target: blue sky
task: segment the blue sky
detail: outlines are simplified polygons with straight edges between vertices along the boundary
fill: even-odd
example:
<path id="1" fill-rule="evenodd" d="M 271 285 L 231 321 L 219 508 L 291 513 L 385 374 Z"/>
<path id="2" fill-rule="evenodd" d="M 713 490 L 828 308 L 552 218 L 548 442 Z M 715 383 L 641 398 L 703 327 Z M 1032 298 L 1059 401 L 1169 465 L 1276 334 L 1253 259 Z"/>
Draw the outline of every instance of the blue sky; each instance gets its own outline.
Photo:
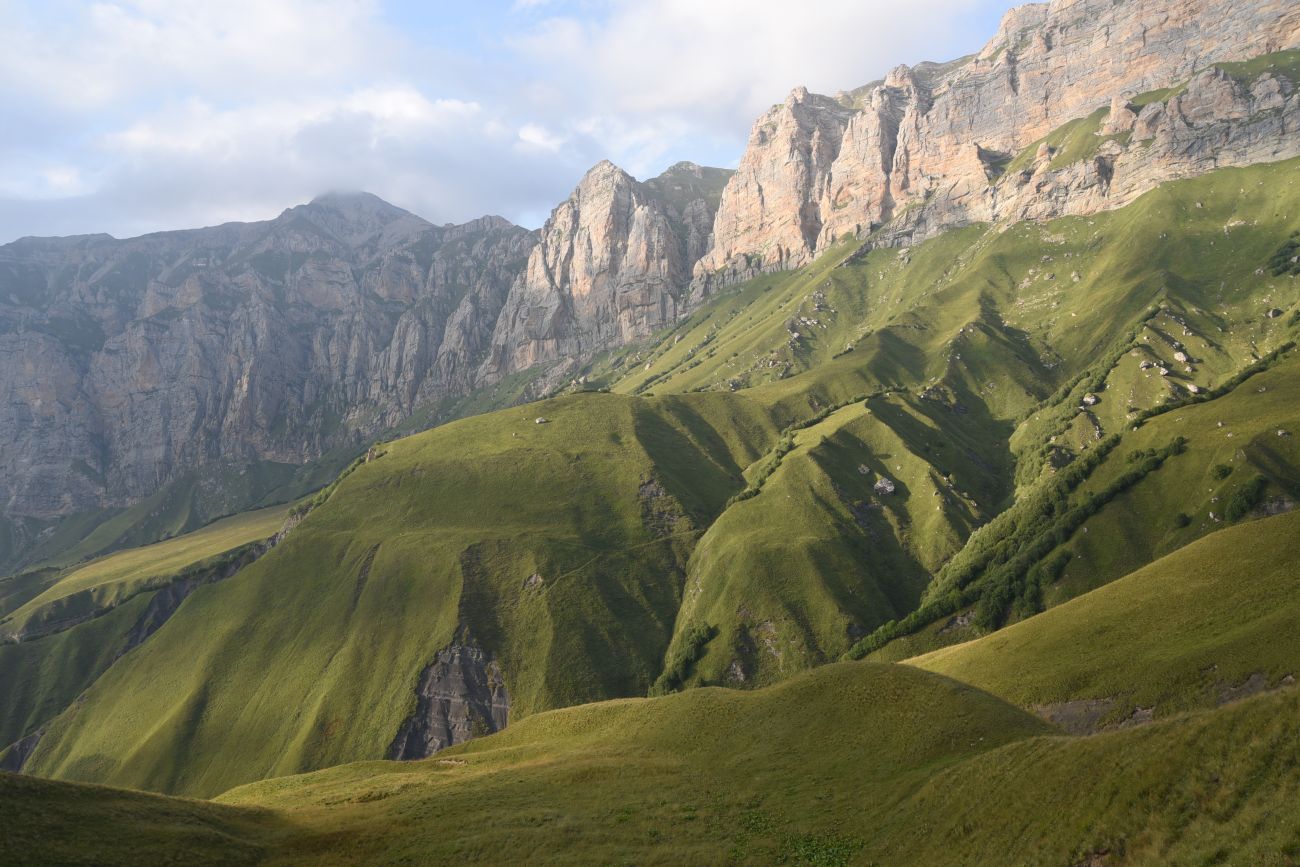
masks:
<path id="1" fill-rule="evenodd" d="M 898 63 L 948 59 L 977 50 L 992 36 L 1007 3 L 982 0 L 503 0 L 448 3 L 405 0 L 123 0 L 0 0 L 0 234 L 0 244 L 20 236 L 106 232 L 123 237 L 154 230 L 267 218 L 327 190 L 366 189 L 436 222 L 458 222 L 489 212 L 535 227 L 593 163 L 607 157 L 643 179 L 682 159 L 734 167 L 757 114 L 800 84 L 828 94 L 873 80 Z"/>

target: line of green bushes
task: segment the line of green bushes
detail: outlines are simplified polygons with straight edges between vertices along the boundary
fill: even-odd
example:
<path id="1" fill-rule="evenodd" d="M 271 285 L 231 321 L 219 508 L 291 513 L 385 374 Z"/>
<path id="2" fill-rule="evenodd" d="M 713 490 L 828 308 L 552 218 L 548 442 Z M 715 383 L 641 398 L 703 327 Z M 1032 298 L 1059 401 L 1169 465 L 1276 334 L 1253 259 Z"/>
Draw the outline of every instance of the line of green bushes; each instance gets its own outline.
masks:
<path id="1" fill-rule="evenodd" d="M 935 585 L 949 588 L 901 620 L 885 623 L 852 647 L 847 656 L 857 660 L 887 645 L 890 641 L 914 633 L 975 603 L 974 624 L 981 629 L 993 630 L 1012 619 L 1031 615 L 1042 609 L 1042 589 L 1060 576 L 1072 555 L 1062 550 L 1047 560 L 1043 559 L 1070 539 L 1075 531 L 1107 503 L 1131 488 L 1171 457 L 1184 452 L 1188 441 L 1180 436 L 1162 449 L 1131 453 L 1130 462 L 1139 464 L 1078 504 L 1071 505 L 1070 496 L 1118 444 L 1120 438 L 1113 434 L 1046 484 L 1025 496 L 1018 504 L 975 532 L 959 555 L 941 570 Z"/>
<path id="2" fill-rule="evenodd" d="M 660 696 L 679 691 L 683 688 L 695 665 L 703 657 L 707 644 L 719 633 L 716 628 L 698 622 L 688 625 L 666 659 L 664 670 L 655 681 L 648 692 L 650 696 Z"/>

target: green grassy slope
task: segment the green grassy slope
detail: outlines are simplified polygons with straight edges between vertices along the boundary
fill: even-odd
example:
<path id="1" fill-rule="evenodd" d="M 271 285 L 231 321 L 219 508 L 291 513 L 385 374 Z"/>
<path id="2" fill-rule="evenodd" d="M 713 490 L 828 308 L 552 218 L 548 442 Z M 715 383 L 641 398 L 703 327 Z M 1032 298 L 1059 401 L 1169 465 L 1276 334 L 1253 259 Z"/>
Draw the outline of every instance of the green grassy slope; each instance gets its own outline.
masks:
<path id="1" fill-rule="evenodd" d="M 285 823 L 265 810 L 239 808 L 123 790 L 54 782 L 0 772 L 0 862 L 7 864 L 63 864 L 134 865 L 146 864 L 233 865 L 258 863 L 285 829 Z"/>
<path id="2" fill-rule="evenodd" d="M 418 861 L 709 863 L 1083 863 L 1095 858 L 1130 864 L 1203 863 L 1286 864 L 1300 854 L 1300 691 L 1290 686 L 1214 708 L 1215 677 L 1287 669 L 1294 661 L 1294 625 L 1285 604 L 1297 578 L 1292 567 L 1298 516 L 1285 514 L 1219 532 L 1133 575 L 991 637 L 903 665 L 863 662 L 826 665 L 761 690 L 696 689 L 661 698 L 616 700 L 546 712 L 418 763 L 366 762 L 246 785 L 220 795 L 215 805 L 0 775 L 0 839 L 98 863 L 129 863 L 132 852 L 179 851 L 196 860 L 225 845 L 234 864 L 253 853 L 275 864 L 396 863 Z M 999 698 L 919 665 L 968 676 L 1028 705 L 1045 698 L 1116 694 L 1170 711 L 1203 703 L 1210 709 L 1170 715 L 1151 723 L 1084 737 L 1065 736 Z M 106 815 L 126 823 L 101 841 Z M 173 834 L 181 824 L 195 833 L 179 841 Z"/>
<path id="3" fill-rule="evenodd" d="M 144 593 L 115 608 L 107 614 L 56 634 L 17 644 L 0 644 L 0 681 L 4 686 L 5 700 L 0 703 L 0 755 L 11 744 L 36 731 L 64 710 L 117 659 L 126 648 L 131 630 L 148 608 L 152 593 Z"/>
<path id="4" fill-rule="evenodd" d="M 1082 863 L 1284 865 L 1300 857 L 1300 822 L 1294 808 L 1300 789 L 1300 693 L 1292 691 L 1256 697 L 1231 706 L 1126 730 L 1079 738 L 1036 738 L 995 749 L 936 775 L 905 804 L 899 805 L 879 834 L 881 842 L 863 853 L 879 863 L 958 864 L 1001 863 Z"/>
<path id="5" fill-rule="evenodd" d="M 1080 738 L 1052 734 L 1031 717 L 961 684 L 904 666 L 853 663 L 828 666 L 761 691 L 696 690 L 660 699 L 607 702 L 538 715 L 506 731 L 416 763 L 363 763 L 240 787 L 211 804 L 0 775 L 0 838 L 23 847 L 46 846 L 68 860 L 139 864 L 140 854 L 174 851 L 197 859 L 210 843 L 227 846 L 231 864 L 254 852 L 273 864 L 343 864 L 462 861 L 704 864 L 725 861 L 837 864 L 1085 863 L 1090 857 L 1131 864 L 1204 863 L 1285 864 L 1300 852 L 1300 831 L 1293 805 L 1300 788 L 1300 692 L 1287 690 L 1131 729 Z M 179 840 L 171 834 L 181 824 L 192 834 Z M 126 823 L 105 828 L 105 815 Z"/>
<path id="6" fill-rule="evenodd" d="M 939 769 L 1000 744 L 1046 731 L 1040 721 L 986 695 L 936 676 L 899 666 L 844 664 L 821 668 L 761 691 L 695 690 L 666 698 L 609 702 L 538 715 L 500 733 L 413 764 L 367 763 L 256 784 L 223 795 L 222 802 L 280 808 L 297 823 L 316 831 L 280 854 L 280 859 L 335 863 L 413 860 L 517 863 L 561 859 L 594 863 L 716 863 L 732 858 L 760 862 L 822 858 L 829 864 L 861 845 L 858 835 Z"/>
<path id="7" fill-rule="evenodd" d="M 1294 605 L 1300 583 L 1300 513 L 1253 521 L 1213 534 L 1097 590 L 973 642 L 944 648 L 907 662 L 978 686 L 1023 707 L 1087 700 L 1105 702 L 1104 714 L 1111 722 L 1125 719 L 1138 707 L 1152 709 L 1157 717 L 1193 708 L 1214 706 L 1254 679 L 1256 689 L 1274 687 L 1300 670 L 1300 608 Z"/>
<path id="8" fill-rule="evenodd" d="M 971 638 L 1006 621 L 1022 618 L 1112 581 L 1166 554 L 1246 517 L 1289 509 L 1300 497 L 1300 452 L 1290 431 L 1298 420 L 1294 408 L 1300 396 L 1300 359 L 1290 352 L 1222 396 L 1173 408 L 1143 420 L 1117 437 L 1107 437 L 1062 471 L 1046 473 L 1045 481 L 972 536 L 962 551 L 939 571 L 914 619 L 920 627 L 882 647 L 876 635 L 855 650 L 875 651 L 876 659 L 896 660 Z"/>
<path id="9" fill-rule="evenodd" d="M 282 808 L 295 820 L 321 829 L 276 854 L 275 863 L 362 863 L 386 859 L 635 861 L 639 863 L 717 863 L 723 860 L 833 864 L 1085 863 L 1093 855 L 1133 864 L 1204 863 L 1285 864 L 1300 851 L 1300 831 L 1292 801 L 1300 791 L 1300 694 L 1293 690 L 1142 727 L 1083 738 L 1035 734 L 1020 727 L 1008 743 L 1006 729 L 985 735 L 979 717 L 966 716 L 951 754 L 932 757 L 914 747 L 933 734 L 930 712 L 884 720 L 868 709 L 826 738 L 783 738 L 786 719 L 776 707 L 753 708 L 753 732 L 740 725 L 708 751 L 679 747 L 669 737 L 659 746 L 649 725 L 613 739 L 563 734 L 497 748 L 498 735 L 418 766 L 350 766 L 307 777 L 265 782 L 226 794 L 224 802 Z M 716 708 L 692 694 L 698 708 L 672 733 L 713 729 Z M 798 726 L 816 725 L 826 692 L 805 693 Z M 877 758 L 886 750 L 909 758 L 893 765 Z M 895 725 L 919 727 L 900 744 Z M 771 737 L 761 724 L 764 713 L 777 721 Z M 935 714 L 952 708 L 935 703 Z"/>
<path id="10" fill-rule="evenodd" d="M 970 628 L 936 636 L 947 619 L 988 595 L 982 619 L 986 629 L 1022 617 L 1118 577 L 1218 527 L 1207 514 L 1258 473 L 1267 478 L 1265 497 L 1295 496 L 1300 454 L 1276 430 L 1293 427 L 1297 366 L 1289 360 L 1229 397 L 1190 409 L 1199 422 L 1182 426 L 1182 414 L 1155 417 L 1137 432 L 1129 431 L 1142 413 L 1232 383 L 1239 372 L 1297 336 L 1295 315 L 1264 316 L 1269 309 L 1292 310 L 1300 294 L 1294 278 L 1265 267 L 1296 226 L 1300 203 L 1292 162 L 1213 174 L 1160 188 L 1121 211 L 987 232 L 978 226 L 950 233 L 905 251 L 881 250 L 849 258 L 835 250 L 804 271 L 764 277 L 710 303 L 656 347 L 630 350 L 627 359 L 650 359 L 613 382 L 617 390 L 726 388 L 767 380 L 743 393 L 797 400 L 852 371 L 864 392 L 884 389 L 931 428 L 909 427 L 886 447 L 879 432 L 854 460 L 818 460 L 830 444 L 794 449 L 770 477 L 775 489 L 788 477 L 787 511 L 776 497 L 758 497 L 727 510 L 702 541 L 691 568 L 692 584 L 674 644 L 680 660 L 702 655 L 694 682 L 760 682 L 825 658 L 909 603 L 880 604 L 872 573 L 887 569 L 899 589 L 939 576 L 923 597 L 938 607 L 906 631 L 932 624 L 919 642 L 905 641 L 888 659 L 972 636 Z M 907 512 L 916 518 L 914 487 L 936 499 L 915 533 L 900 524 L 864 553 L 862 521 L 848 521 L 862 479 L 853 470 L 860 462 L 879 473 L 883 453 L 908 455 Z M 1064 543 L 1049 542 L 1010 577 L 979 563 L 980 553 L 1004 542 L 1018 552 L 1064 525 L 1057 518 L 1032 531 L 1036 495 L 1050 508 L 1058 467 L 1087 464 L 1098 443 L 1121 436 L 1106 462 L 1082 473 L 1063 503 L 1099 510 L 1084 526 L 1070 526 Z M 1250 464 L 1218 489 L 1187 503 L 1200 477 L 1224 460 Z M 1183 435 L 1188 449 L 1151 469 L 1130 460 L 1135 451 L 1163 450 Z M 1017 504 L 961 550 L 969 530 L 1010 504 L 1013 474 Z M 1238 428 L 1213 434 L 1202 421 L 1235 411 Z M 1244 436 L 1255 445 L 1236 458 L 1215 442 L 1238 444 Z M 1131 492 L 1111 490 L 1135 469 L 1144 475 Z M 767 359 L 742 376 L 734 368 L 747 357 Z M 721 633 L 699 648 L 701 625 L 717 627 Z M 855 607 L 871 599 L 872 619 Z M 814 396 L 810 406 L 839 405 Z"/>
<path id="11" fill-rule="evenodd" d="M 104 671 L 139 641 L 143 631 L 164 615 L 155 603 L 157 589 L 219 566 L 241 553 L 247 544 L 271 537 L 284 523 L 286 508 L 277 507 L 222 520 L 191 534 L 143 548 L 119 552 L 81 567 L 32 573 L 40 582 L 27 582 L 24 575 L 0 583 L 33 584 L 7 596 L 7 603 L 17 608 L 0 621 L 0 635 L 22 635 L 23 640 L 0 643 L 0 681 L 5 687 L 6 700 L 0 704 L 0 750 L 36 731 L 70 705 Z"/>
<path id="12" fill-rule="evenodd" d="M 1173 363 L 1174 339 L 1193 354 L 1198 386 L 1213 388 L 1296 334 L 1292 316 L 1264 317 L 1267 304 L 1289 311 L 1300 294 L 1293 277 L 1260 269 L 1300 224 L 1294 162 L 1219 173 L 1166 186 L 1117 212 L 990 231 L 974 226 L 901 251 L 880 249 L 855 258 L 839 247 L 797 273 L 768 276 L 710 302 L 686 325 L 614 386 L 640 395 L 583 393 L 457 422 L 387 445 L 387 454 L 349 474 L 281 547 L 234 579 L 197 591 L 163 629 L 93 686 L 82 701 L 52 724 L 29 768 L 61 777 L 207 795 L 243 781 L 381 755 L 413 705 L 416 677 L 439 650 L 458 640 L 478 643 L 504 670 L 515 720 L 544 709 L 701 683 L 764 684 L 836 657 L 922 602 L 958 600 L 917 625 L 934 629 L 964 607 L 983 605 L 992 627 L 1091 588 L 1079 575 L 1109 580 L 1198 537 L 1200 522 L 1172 536 L 1158 521 L 1123 563 L 1114 546 L 1078 544 L 1134 522 L 1123 497 L 1156 492 L 1140 514 L 1174 516 L 1185 507 L 1187 476 L 1223 459 L 1201 432 L 1090 518 L 1059 541 L 1073 553 L 1060 582 L 1042 570 L 1062 560 L 1053 532 L 1024 537 L 1021 511 L 1058 480 L 1099 455 L 1097 429 L 1123 439 L 1060 500 L 1076 504 L 1124 476 L 1133 452 L 1170 445 L 1182 410 L 1153 418 L 1134 432 L 1130 412 L 1156 406 L 1186 372 L 1152 380 L 1141 359 Z M 1287 360 L 1231 396 L 1194 408 L 1209 413 L 1276 379 L 1252 410 L 1260 424 L 1282 423 L 1295 374 Z M 1299 459 L 1288 446 L 1249 459 L 1282 492 Z M 978 552 L 1036 550 L 1014 575 L 983 564 Z M 761 357 L 790 363 L 754 366 L 737 380 L 733 362 Z M 892 495 L 873 490 L 881 476 L 895 483 Z M 1096 407 L 1078 409 L 1089 393 L 1102 396 Z"/>
<path id="13" fill-rule="evenodd" d="M 1288 310 L 1300 296 L 1294 279 L 1262 269 L 1282 242 L 1300 227 L 1294 160 L 1225 171 L 1164 185 L 1114 212 L 988 229 L 978 226 L 952 231 L 904 250 L 889 248 L 853 255 L 851 245 L 833 247 L 804 270 L 760 277 L 712 300 L 657 343 L 633 347 L 595 366 L 591 375 L 621 391 L 683 391 L 750 386 L 820 366 L 868 336 L 892 342 L 892 352 L 872 362 L 884 382 L 893 374 L 922 385 L 959 378 L 999 416 L 1019 419 L 1057 386 L 1096 366 L 1104 377 L 1117 342 L 1163 304 L 1167 317 L 1156 323 L 1200 358 L 1194 378 L 1175 366 L 1173 380 L 1211 386 L 1277 339 L 1287 323 L 1262 316 L 1269 305 Z M 1171 361 L 1174 349 L 1151 333 L 1142 350 Z"/>
<path id="14" fill-rule="evenodd" d="M 582 395 L 457 422 L 386 446 L 380 457 L 355 469 L 276 549 L 231 579 L 198 589 L 154 636 L 95 683 L 78 705 L 52 724 L 27 768 L 36 773 L 207 795 L 239 782 L 382 754 L 414 705 L 417 676 L 439 650 L 456 640 L 477 642 L 499 661 L 510 689 L 513 720 L 542 709 L 612 696 L 644 694 L 658 674 L 680 601 L 685 559 L 698 533 L 742 484 L 741 470 L 775 437 L 774 422 L 752 401 L 716 395 L 644 401 L 613 395 Z"/>
<path id="15" fill-rule="evenodd" d="M 165 541 L 108 555 L 85 565 L 48 574 L 41 591 L 0 618 L 0 636 L 57 631 L 63 623 L 87 619 L 128 599 L 145 589 L 153 588 L 192 565 L 252 542 L 270 538 L 282 527 L 287 513 L 287 507 L 271 507 L 221 520 L 193 532 Z"/>
<path id="16" fill-rule="evenodd" d="M 682 673 L 684 683 L 767 684 L 793 672 L 840 657 L 858 636 L 915 608 L 932 570 L 956 553 L 973 527 L 992 514 L 1004 492 L 990 462 L 999 462 L 996 439 L 985 428 L 932 403 L 901 394 L 882 394 L 836 409 L 823 420 L 790 434 L 788 451 L 757 463 L 747 474 L 755 495 L 729 506 L 703 536 L 688 566 L 688 588 L 679 616 L 674 653 L 686 654 L 693 626 L 710 628 L 716 633 Z M 883 479 L 895 487 L 888 494 L 874 489 Z"/>

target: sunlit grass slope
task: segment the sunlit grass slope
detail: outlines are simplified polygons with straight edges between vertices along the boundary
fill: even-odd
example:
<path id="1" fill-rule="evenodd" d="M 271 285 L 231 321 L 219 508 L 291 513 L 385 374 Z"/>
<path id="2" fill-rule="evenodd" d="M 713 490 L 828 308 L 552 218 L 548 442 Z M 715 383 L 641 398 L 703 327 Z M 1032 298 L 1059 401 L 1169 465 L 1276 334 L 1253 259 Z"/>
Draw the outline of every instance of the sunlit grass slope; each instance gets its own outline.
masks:
<path id="1" fill-rule="evenodd" d="M 718 395 L 645 401 L 616 395 L 582 395 L 469 419 L 386 445 L 375 460 L 358 466 L 276 549 L 229 580 L 198 589 L 155 635 L 101 677 L 78 704 L 53 723 L 27 768 L 33 773 L 208 795 L 240 782 L 383 754 L 404 718 L 414 709 L 417 675 L 452 641 L 476 642 L 498 660 L 510 688 L 512 720 L 548 708 L 615 696 L 645 694 L 659 672 L 681 598 L 684 562 L 698 533 L 742 484 L 741 471 L 776 437 L 767 411 L 745 399 Z"/>
<path id="2" fill-rule="evenodd" d="M 707 302 L 691 319 L 656 343 L 631 348 L 597 365 L 592 374 L 621 390 L 681 391 L 748 386 L 817 367 L 872 335 L 886 334 L 898 349 L 891 357 L 908 361 L 896 372 L 916 382 L 960 378 L 1001 417 L 1025 412 L 1057 385 L 1094 368 L 1103 376 L 1129 344 L 1167 362 L 1173 379 L 1146 397 L 1157 398 L 1187 382 L 1210 386 L 1277 340 L 1287 324 L 1262 315 L 1272 307 L 1288 310 L 1300 299 L 1300 287 L 1291 275 L 1275 275 L 1266 265 L 1281 243 L 1300 227 L 1299 160 L 1222 171 L 1163 185 L 1117 211 L 995 228 L 976 226 L 948 232 L 907 249 L 885 248 L 853 256 L 851 245 L 832 248 L 806 269 L 761 277 Z M 1175 349 L 1165 338 L 1181 341 L 1198 359 L 1193 377 L 1172 361 Z M 1124 339 L 1162 304 L 1166 312 L 1146 330 Z"/>
<path id="3" fill-rule="evenodd" d="M 254 853 L 273 865 L 473 862 L 702 864 L 719 862 L 849 864 L 1083 863 L 1094 857 L 1129 864 L 1205 863 L 1284 864 L 1300 853 L 1300 831 L 1293 800 L 1300 795 L 1300 692 L 1287 690 L 1131 729 L 1080 738 L 1054 734 L 1035 719 L 975 689 L 905 666 L 854 663 L 828 666 L 761 691 L 696 690 L 660 699 L 615 701 L 540 714 L 506 731 L 417 763 L 362 763 L 240 787 L 211 805 L 86 786 L 0 776 L 0 827 L 5 841 L 51 846 L 67 860 L 138 864 L 141 854 L 171 851 L 198 861 L 217 840 L 234 864 Z"/>
<path id="4" fill-rule="evenodd" d="M 976 685 L 1025 708 L 1083 699 L 1107 701 L 1105 716 L 1113 723 L 1128 718 L 1137 707 L 1152 709 L 1156 717 L 1198 707 L 1213 707 L 1250 682 L 1257 689 L 1274 687 L 1300 669 L 1300 512 L 1250 522 L 1215 533 L 1103 587 L 985 637 L 908 660 L 910 664 Z"/>
<path id="5" fill-rule="evenodd" d="M 143 625 L 157 589 L 221 563 L 250 544 L 270 537 L 284 525 L 286 507 L 278 507 L 225 519 L 193 533 L 147 547 L 119 552 L 82 566 L 7 579 L 2 584 L 30 585 L 8 595 L 6 601 L 18 607 L 0 622 L 0 636 L 22 636 L 23 641 L 0 643 L 0 679 L 6 699 L 0 703 L 0 752 L 24 736 L 31 735 L 69 706 L 85 689 L 138 641 L 149 624 Z"/>
<path id="6" fill-rule="evenodd" d="M 937 634 L 950 616 L 979 614 L 978 629 L 994 629 L 1118 577 L 1221 526 L 1208 516 L 1247 489 L 1267 499 L 1295 493 L 1295 442 L 1261 426 L 1293 427 L 1295 364 L 1285 357 L 1226 397 L 1141 420 L 1165 400 L 1219 387 L 1296 336 L 1297 281 L 1265 266 L 1300 225 L 1299 160 L 1174 182 L 1113 213 L 1000 228 L 968 227 L 902 250 L 834 249 L 800 272 L 766 276 L 708 301 L 683 327 L 656 342 L 609 356 L 591 376 L 617 393 L 581 393 L 461 421 L 392 443 L 344 477 L 278 549 L 231 579 L 196 591 L 165 626 L 101 678 L 49 728 L 27 768 L 38 774 L 206 795 L 243 782 L 382 755 L 414 705 L 418 674 L 449 643 L 475 642 L 501 665 L 516 721 L 554 707 L 704 684 L 763 685 L 849 652 L 879 650 L 922 605 L 914 626 Z M 956 630 L 894 658 L 973 635 Z M 1207 484 L 1221 461 L 1234 470 Z M 1238 401 L 1243 416 L 1218 419 Z"/>
<path id="7" fill-rule="evenodd" d="M 902 665 L 863 662 L 826 665 L 760 690 L 695 689 L 662 698 L 613 700 L 532 715 L 503 731 L 413 763 L 364 762 L 241 786 L 210 804 L 0 775 L 0 839 L 22 848 L 45 846 L 64 860 L 138 864 L 140 853 L 165 853 L 199 863 L 223 851 L 231 864 L 257 856 L 273 864 L 353 864 L 460 861 L 528 863 L 771 863 L 866 864 L 1083 863 L 1095 857 L 1128 864 L 1205 863 L 1286 864 L 1300 853 L 1300 692 L 1289 686 L 1219 707 L 1219 687 L 1260 671 L 1272 686 L 1294 664 L 1296 624 L 1286 609 L 1296 581 L 1297 515 L 1255 520 L 1203 539 L 1126 578 L 987 638 Z M 1024 704 L 1101 695 L 1157 708 L 1157 716 L 1197 705 L 1210 708 L 1087 737 L 1066 737 L 1007 701 L 922 666 L 971 679 Z"/>
<path id="8" fill-rule="evenodd" d="M 940 769 L 997 745 L 1047 731 L 1041 722 L 985 694 L 937 676 L 900 666 L 842 664 L 827 666 L 762 691 L 696 690 L 664 698 L 608 702 L 537 715 L 503 732 L 414 764 L 368 763 L 257 784 L 223 795 L 222 802 L 273 807 L 312 832 L 278 857 L 288 862 L 346 863 L 411 860 L 516 863 L 562 860 L 590 863 L 716 863 L 730 859 L 769 863 L 784 859 L 838 863 L 862 846 L 862 831 L 885 819 L 893 807 Z"/>
<path id="9" fill-rule="evenodd" d="M 17 634 L 55 632 L 64 624 L 85 619 L 117 605 L 144 590 L 154 588 L 188 567 L 214 556 L 274 535 L 284 523 L 288 508 L 280 506 L 242 514 L 221 520 L 194 532 L 148 546 L 121 551 L 53 576 L 41 592 L 0 619 L 0 633 Z"/>

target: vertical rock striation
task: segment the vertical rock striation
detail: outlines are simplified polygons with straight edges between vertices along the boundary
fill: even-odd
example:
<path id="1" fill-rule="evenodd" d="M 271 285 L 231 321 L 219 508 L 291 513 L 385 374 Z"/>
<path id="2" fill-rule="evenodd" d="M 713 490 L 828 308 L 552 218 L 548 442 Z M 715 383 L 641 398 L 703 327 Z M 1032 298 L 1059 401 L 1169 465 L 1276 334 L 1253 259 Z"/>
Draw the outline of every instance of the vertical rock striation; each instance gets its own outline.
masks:
<path id="1" fill-rule="evenodd" d="M 493 334 L 490 354 L 479 374 L 488 383 L 506 374 L 544 363 L 559 363 L 552 376 L 562 376 L 581 360 L 600 350 L 642 338 L 678 319 L 694 261 L 706 247 L 719 191 L 728 173 L 681 162 L 659 177 L 642 184 L 609 161 L 603 161 L 589 171 L 568 199 L 552 212 L 522 274 L 516 279 Z"/>
<path id="2" fill-rule="evenodd" d="M 25 239 L 0 247 L 0 442 L 0 508 L 15 532 L 0 547 L 16 551 L 33 542 L 21 530 L 75 512 L 136 503 L 174 480 L 211 470 L 206 484 L 244 485 L 258 463 L 295 465 L 402 421 L 419 403 L 469 391 L 488 346 L 492 325 L 536 235 L 491 216 L 460 226 L 434 226 L 371 195 L 328 195 L 267 222 L 154 234 L 121 242 L 104 235 L 54 239 Z"/>
<path id="3" fill-rule="evenodd" d="M 751 277 L 758 270 L 799 266 L 842 236 L 861 238 L 889 223 L 883 242 L 911 240 L 968 222 L 1040 218 L 1119 207 L 1160 182 L 1222 166 L 1285 158 L 1300 152 L 1295 123 L 1294 82 L 1282 74 L 1230 75 L 1210 67 L 1300 46 L 1300 8 L 1285 0 L 1251 0 L 1230 4 L 1199 0 L 1159 3 L 1154 0 L 1055 0 L 1009 10 L 993 40 L 977 55 L 947 64 L 895 68 L 885 80 L 834 100 L 799 89 L 757 121 L 739 171 L 725 188 L 714 229 L 714 245 L 694 269 L 698 287 Z M 1064 124 L 1099 113 L 1098 129 L 1077 130 L 1070 150 L 1049 144 L 1032 159 L 1016 158 Z M 1150 93 L 1173 85 L 1183 89 L 1171 96 Z"/>
<path id="4" fill-rule="evenodd" d="M 422 671 L 417 688 L 417 708 L 401 726 L 386 755 L 388 759 L 409 760 L 425 758 L 440 750 L 505 728 L 509 721 L 510 699 L 497 661 L 488 659 L 483 650 L 469 643 L 454 643 L 438 653 L 436 659 Z"/>

